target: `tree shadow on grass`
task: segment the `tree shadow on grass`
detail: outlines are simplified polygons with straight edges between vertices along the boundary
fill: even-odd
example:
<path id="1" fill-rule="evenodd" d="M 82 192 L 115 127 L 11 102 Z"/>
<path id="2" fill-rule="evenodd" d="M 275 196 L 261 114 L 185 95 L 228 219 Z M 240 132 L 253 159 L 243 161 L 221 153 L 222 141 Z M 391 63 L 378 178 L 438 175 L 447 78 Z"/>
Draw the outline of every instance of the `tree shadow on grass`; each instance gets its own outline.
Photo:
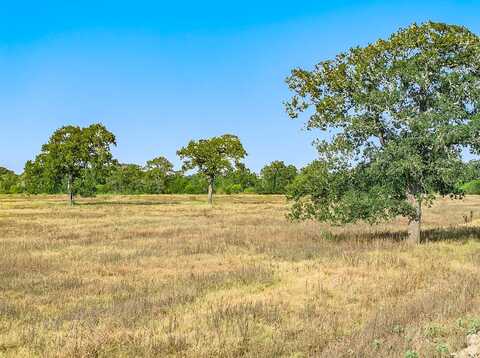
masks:
<path id="1" fill-rule="evenodd" d="M 459 241 L 471 239 L 480 239 L 480 227 L 474 226 L 459 226 L 455 227 L 441 228 L 429 229 L 422 232 L 422 241 L 427 242 L 447 241 L 450 240 L 455 241 Z"/>
<path id="2" fill-rule="evenodd" d="M 178 205 L 182 203 L 179 201 L 173 201 L 170 200 L 166 201 L 105 201 L 83 202 L 76 202 L 75 205 L 78 206 L 99 206 L 118 205 L 122 205 L 145 206 L 153 206 L 174 205 Z"/>
<path id="3" fill-rule="evenodd" d="M 456 241 L 462 241 L 470 239 L 480 239 L 480 227 L 476 226 L 459 226 L 453 227 L 427 229 L 422 231 L 422 242 Z M 407 239 L 408 235 L 407 231 L 379 231 L 377 232 L 370 232 L 342 233 L 338 234 L 330 233 L 329 238 L 336 241 L 352 240 L 352 239 L 360 241 L 379 240 L 403 241 Z"/>

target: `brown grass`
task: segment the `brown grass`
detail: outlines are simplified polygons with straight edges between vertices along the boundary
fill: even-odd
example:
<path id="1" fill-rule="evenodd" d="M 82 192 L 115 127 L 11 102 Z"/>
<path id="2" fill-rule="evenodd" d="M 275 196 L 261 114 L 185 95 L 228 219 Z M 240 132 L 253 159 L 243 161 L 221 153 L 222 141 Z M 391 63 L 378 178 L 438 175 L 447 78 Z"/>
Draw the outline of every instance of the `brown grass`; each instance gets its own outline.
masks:
<path id="1" fill-rule="evenodd" d="M 251 357 L 404 357 L 407 351 L 416 351 L 422 357 L 444 357 L 463 347 L 466 334 L 480 329 L 480 235 L 480 198 L 470 196 L 463 201 L 441 200 L 425 214 L 425 234 L 431 241 L 417 247 L 409 247 L 403 241 L 406 222 L 401 220 L 373 227 L 363 224 L 332 228 L 312 222 L 292 224 L 286 220 L 287 205 L 281 196 L 219 196 L 213 209 L 205 204 L 203 196 L 103 196 L 93 199 L 83 199 L 73 208 L 67 206 L 63 196 L 0 196 L 0 356 L 87 357 L 126 356 Z M 473 221 L 465 226 L 463 217 L 473 211 Z"/>

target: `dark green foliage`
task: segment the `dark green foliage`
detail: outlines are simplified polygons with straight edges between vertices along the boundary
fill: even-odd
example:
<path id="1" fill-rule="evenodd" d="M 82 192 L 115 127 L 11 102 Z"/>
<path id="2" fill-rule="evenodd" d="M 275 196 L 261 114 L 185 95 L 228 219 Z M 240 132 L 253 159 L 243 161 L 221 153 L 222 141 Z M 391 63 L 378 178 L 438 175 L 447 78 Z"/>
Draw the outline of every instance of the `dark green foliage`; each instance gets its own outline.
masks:
<path id="1" fill-rule="evenodd" d="M 208 187 L 208 183 L 207 179 L 202 175 L 196 174 L 194 175 L 186 176 L 187 183 L 183 190 L 183 193 L 188 194 L 203 194 L 207 191 Z"/>
<path id="2" fill-rule="evenodd" d="M 199 173 L 207 179 L 208 183 L 209 202 L 211 203 L 212 199 L 214 184 L 216 179 L 227 174 L 229 172 L 238 167 L 241 161 L 247 154 L 238 137 L 230 134 L 225 135 L 208 139 L 203 139 L 196 141 L 190 141 L 187 146 L 180 149 L 177 154 L 183 161 L 183 170 L 197 169 Z"/>
<path id="3" fill-rule="evenodd" d="M 238 163 L 240 164 L 235 169 L 230 171 L 225 175 L 217 179 L 217 192 L 227 194 L 233 194 L 245 192 L 247 190 L 254 190 L 258 185 L 259 181 L 257 175 L 249 169 L 242 163 Z"/>
<path id="4" fill-rule="evenodd" d="M 458 182 L 461 184 L 469 182 L 478 179 L 480 179 L 480 161 L 478 160 L 472 160 L 470 161 L 462 164 L 458 171 Z"/>
<path id="5" fill-rule="evenodd" d="M 297 201 L 292 214 L 299 218 L 314 217 L 335 222 L 352 222 L 363 219 L 374 221 L 400 215 L 407 216 L 411 222 L 420 222 L 422 202 L 429 203 L 435 194 L 457 196 L 461 194 L 457 184 L 461 153 L 466 148 L 477 153 L 480 146 L 480 39 L 463 27 L 430 22 L 420 25 L 413 25 L 394 34 L 387 40 L 380 40 L 365 47 L 357 47 L 338 55 L 334 59 L 321 62 L 311 71 L 295 69 L 287 81 L 290 89 L 296 93 L 286 107 L 293 119 L 308 109 L 310 115 L 307 125 L 309 129 L 319 129 L 327 134 L 327 139 L 316 141 L 323 167 L 316 169 L 333 180 L 316 189 L 304 179 L 302 186 L 292 197 Z M 318 175 L 308 176 L 313 180 L 319 180 Z"/>
<path id="6" fill-rule="evenodd" d="M 185 193 L 185 189 L 187 186 L 189 182 L 189 178 L 188 177 L 183 175 L 183 173 L 179 172 L 175 172 L 173 175 L 169 176 L 168 181 L 167 179 L 166 193 L 169 194 L 180 194 Z"/>
<path id="7" fill-rule="evenodd" d="M 104 189 L 106 192 L 122 194 L 140 194 L 145 193 L 144 178 L 145 174 L 141 166 L 134 164 L 117 164 L 111 168 L 107 177 Z"/>
<path id="8" fill-rule="evenodd" d="M 476 195 L 480 195 L 480 179 L 476 179 L 468 182 L 462 185 L 461 188 L 465 193 L 466 194 Z"/>
<path id="9" fill-rule="evenodd" d="M 78 193 L 83 193 L 90 196 L 94 194 L 95 187 L 92 183 L 105 174 L 108 166 L 112 161 L 111 146 L 116 144 L 114 135 L 101 124 L 94 124 L 88 127 L 82 128 L 75 126 L 65 126 L 55 131 L 48 142 L 42 146 L 42 151 L 33 162 L 29 160 L 25 167 L 25 184 L 28 191 L 34 193 L 44 192 L 51 193 L 62 191 L 70 193 L 70 202 L 73 202 L 73 196 Z"/>
<path id="10" fill-rule="evenodd" d="M 74 183 L 74 192 L 83 197 L 94 197 L 97 192 L 97 186 L 100 179 L 98 174 L 93 170 L 83 170 L 80 176 Z M 67 187 L 68 183 L 65 183 L 65 187 Z"/>
<path id="11" fill-rule="evenodd" d="M 15 174 L 14 172 L 4 167 L 0 167 L 0 176 L 7 174 Z"/>
<path id="12" fill-rule="evenodd" d="M 118 164 L 112 167 L 105 180 L 105 185 L 102 185 L 99 191 L 103 193 L 128 194 L 202 194 L 207 190 L 208 184 L 204 176 L 198 174 L 185 176 L 180 172 L 173 172 L 173 165 L 170 164 L 166 167 L 152 167 L 151 160 L 148 165 L 144 167 L 134 164 Z"/>
<path id="13" fill-rule="evenodd" d="M 184 162 L 183 167 L 184 170 L 198 169 L 200 173 L 204 175 L 208 178 L 214 178 L 220 175 L 225 174 L 230 170 L 239 165 L 241 160 L 247 155 L 238 137 L 228 134 L 218 137 L 213 137 L 209 139 L 202 139 L 198 141 L 190 141 L 187 146 L 180 149 L 177 153 Z"/>
<path id="14" fill-rule="evenodd" d="M 161 194 L 167 191 L 167 183 L 169 179 L 174 173 L 173 168 L 173 164 L 164 157 L 158 157 L 148 161 L 145 170 L 145 179 L 144 177 L 145 192 L 152 194 Z"/>
<path id="15" fill-rule="evenodd" d="M 84 171 L 76 181 L 75 192 L 83 197 L 93 196 L 97 193 L 104 194 L 195 194 L 202 194 L 206 192 L 208 187 L 208 180 L 202 174 L 185 175 L 181 172 L 173 172 L 173 167 L 167 172 L 158 172 L 160 168 L 149 168 L 148 164 L 144 167 L 134 164 L 121 164 L 117 163 L 109 166 L 102 176 L 95 175 L 90 171 Z M 247 168 L 240 166 L 239 168 L 217 178 L 217 191 L 224 194 L 230 194 L 241 193 L 245 191 L 255 192 L 255 187 L 257 180 L 256 174 L 252 172 Z M 27 181 L 29 186 L 27 192 L 34 194 L 45 193 L 61 193 L 66 191 L 67 185 L 66 180 L 43 178 L 50 172 L 41 170 L 35 171 L 35 163 L 30 161 L 27 173 L 32 176 Z M 15 192 L 23 188 L 19 187 Z"/>
<path id="16" fill-rule="evenodd" d="M 395 197 L 394 192 L 388 193 L 389 187 L 378 183 L 375 171 L 363 166 L 352 168 L 340 166 L 336 167 L 325 161 L 315 161 L 303 169 L 288 188 L 288 197 L 296 202 L 292 207 L 291 217 L 297 219 L 315 219 L 340 224 L 352 222 L 352 216 L 359 220 L 363 220 L 373 223 L 398 215 L 408 215 L 410 208 L 406 202 Z M 329 205 L 321 205 L 322 201 L 329 203 Z"/>
<path id="17" fill-rule="evenodd" d="M 51 162 L 47 160 L 46 154 L 40 153 L 34 161 L 26 161 L 25 167 L 23 175 L 25 183 L 26 192 L 33 194 L 41 194 L 39 193 L 52 194 L 59 193 L 63 191 L 64 178 L 61 176 L 59 171 L 52 167 Z"/>
<path id="18" fill-rule="evenodd" d="M 12 171 L 4 167 L 0 167 L 0 194 L 8 194 L 19 193 L 23 191 L 23 188 L 21 184 L 21 178 Z"/>
<path id="19" fill-rule="evenodd" d="M 297 168 L 292 165 L 287 165 L 282 161 L 274 161 L 267 165 L 261 170 L 260 175 L 260 179 L 258 191 L 265 194 L 285 194 L 287 188 L 289 184 L 291 184 L 297 175 Z"/>

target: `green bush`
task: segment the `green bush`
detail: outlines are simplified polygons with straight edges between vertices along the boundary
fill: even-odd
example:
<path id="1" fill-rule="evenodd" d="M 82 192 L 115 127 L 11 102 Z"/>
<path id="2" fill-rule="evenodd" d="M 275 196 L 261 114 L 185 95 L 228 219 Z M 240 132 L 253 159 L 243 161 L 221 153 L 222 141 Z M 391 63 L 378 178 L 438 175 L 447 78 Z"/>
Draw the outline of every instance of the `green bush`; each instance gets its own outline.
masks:
<path id="1" fill-rule="evenodd" d="M 461 186 L 461 189 L 467 194 L 476 195 L 480 195 L 480 179 L 478 179 L 466 183 Z"/>
<path id="2" fill-rule="evenodd" d="M 229 195 L 232 194 L 237 194 L 241 192 L 242 190 L 242 188 L 240 184 L 231 184 L 229 185 L 225 185 L 227 186 L 223 187 L 223 191 L 224 193 Z"/>
<path id="3" fill-rule="evenodd" d="M 0 174 L 0 193 L 5 194 L 11 194 L 18 193 L 23 191 L 22 185 L 20 181 L 20 177 L 13 172 L 9 171 L 5 174 Z M 6 169 L 0 167 L 0 169 L 4 169 L 6 172 L 7 170 Z"/>

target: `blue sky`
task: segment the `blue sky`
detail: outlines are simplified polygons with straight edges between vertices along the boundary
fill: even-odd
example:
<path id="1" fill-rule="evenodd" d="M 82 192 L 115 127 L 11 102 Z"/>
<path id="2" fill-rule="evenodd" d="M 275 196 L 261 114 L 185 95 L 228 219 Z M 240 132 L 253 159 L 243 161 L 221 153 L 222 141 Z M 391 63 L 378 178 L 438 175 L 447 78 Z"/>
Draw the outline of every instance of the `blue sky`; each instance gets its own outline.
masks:
<path id="1" fill-rule="evenodd" d="M 0 164 L 21 173 L 26 160 L 33 159 L 55 129 L 65 124 L 88 125 L 95 122 L 102 122 L 117 135 L 118 146 L 113 152 L 120 161 L 141 164 L 157 155 L 164 155 L 179 166 L 175 151 L 190 140 L 228 133 L 239 135 L 249 154 L 247 165 L 257 171 L 266 163 L 278 159 L 301 166 L 316 158 L 316 153 L 311 144 L 312 139 L 322 133 L 303 131 L 303 120 L 291 121 L 285 113 L 282 102 L 290 96 L 284 80 L 293 67 L 309 67 L 355 45 L 364 45 L 412 23 L 430 20 L 464 25 L 480 34 L 480 1 L 474 1 L 199 1 L 29 1 L 3 1 L 0 17 Z"/>

